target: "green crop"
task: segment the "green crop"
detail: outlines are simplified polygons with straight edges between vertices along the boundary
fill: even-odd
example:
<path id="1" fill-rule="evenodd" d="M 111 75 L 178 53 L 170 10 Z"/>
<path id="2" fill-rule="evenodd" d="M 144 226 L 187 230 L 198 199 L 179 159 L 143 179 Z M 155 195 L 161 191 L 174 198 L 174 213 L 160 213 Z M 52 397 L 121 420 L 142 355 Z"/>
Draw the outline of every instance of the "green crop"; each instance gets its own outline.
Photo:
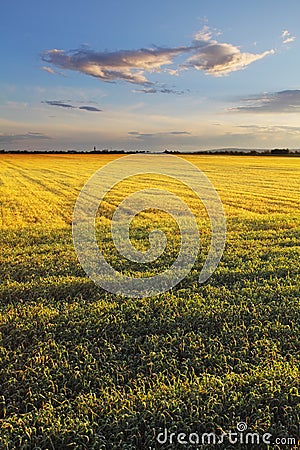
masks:
<path id="1" fill-rule="evenodd" d="M 110 155 L 0 155 L 1 250 L 0 261 L 0 387 L 0 450 L 51 449 L 157 449 L 186 448 L 195 449 L 195 445 L 159 444 L 155 436 L 166 427 L 173 432 L 221 432 L 234 431 L 238 422 L 246 422 L 250 431 L 299 439 L 300 399 L 300 309 L 299 250 L 300 200 L 299 191 L 300 159 L 285 157 L 188 156 L 210 179 L 221 197 L 227 217 L 227 239 L 225 252 L 215 273 L 204 285 L 199 286 L 198 277 L 210 239 L 210 228 L 203 206 L 193 193 L 163 177 L 145 176 L 130 180 L 121 187 L 117 185 L 106 197 L 97 217 L 97 239 L 104 253 L 116 269 L 128 273 L 152 275 L 169 266 L 176 258 L 180 244 L 177 225 L 166 214 L 153 210 L 140 215 L 132 222 L 131 239 L 138 249 L 147 250 L 149 232 L 159 226 L 169 238 L 166 250 L 158 260 L 144 267 L 137 263 L 132 265 L 117 253 L 110 236 L 110 218 L 118 203 L 137 188 L 167 186 L 186 201 L 197 218 L 201 236 L 201 249 L 198 260 L 189 275 L 170 291 L 152 298 L 128 299 L 107 293 L 89 280 L 78 262 L 73 245 L 71 227 L 74 204 L 82 186 L 97 169 L 117 157 Z M 238 444 L 231 448 L 247 448 Z"/>

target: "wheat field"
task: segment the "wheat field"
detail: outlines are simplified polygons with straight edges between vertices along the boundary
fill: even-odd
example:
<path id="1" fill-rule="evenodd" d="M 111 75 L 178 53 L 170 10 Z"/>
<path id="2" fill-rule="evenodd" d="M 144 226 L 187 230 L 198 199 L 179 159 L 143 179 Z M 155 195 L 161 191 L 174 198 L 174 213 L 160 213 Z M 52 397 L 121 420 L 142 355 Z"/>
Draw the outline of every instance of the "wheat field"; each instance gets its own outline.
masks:
<path id="1" fill-rule="evenodd" d="M 171 188 L 189 204 L 201 228 L 202 247 L 196 265 L 187 277 L 167 293 L 140 299 L 130 299 L 109 293 L 96 286 L 86 275 L 78 262 L 72 240 L 72 217 L 75 201 L 84 184 L 96 170 L 120 156 L 112 155 L 8 155 L 0 155 L 1 255 L 0 308 L 0 386 L 0 449 L 122 449 L 197 448 L 191 444 L 167 443 L 161 446 L 155 436 L 165 428 L 175 432 L 219 433 L 236 429 L 236 423 L 243 421 L 254 432 L 298 439 L 300 414 L 299 373 L 300 353 L 299 206 L 300 159 L 291 157 L 225 156 L 184 156 L 208 176 L 222 200 L 227 219 L 227 236 L 225 252 L 215 274 L 201 287 L 196 280 L 210 239 L 210 229 L 203 207 L 193 194 L 175 183 Z M 170 187 L 166 178 L 149 176 L 134 179 L 111 191 L 100 208 L 97 221 L 98 243 L 117 270 L 130 270 L 125 260 L 118 256 L 109 235 L 111 212 L 126 195 L 145 186 Z M 159 227 L 167 234 L 168 244 L 159 262 L 146 268 L 155 272 L 172 263 L 180 244 L 176 225 L 163 213 L 150 211 L 145 215 L 137 218 L 132 230 L 132 240 L 138 248 L 147 249 L 146 233 Z M 268 448 L 281 448 L 274 442 Z M 245 448 L 241 443 L 233 448 Z"/>

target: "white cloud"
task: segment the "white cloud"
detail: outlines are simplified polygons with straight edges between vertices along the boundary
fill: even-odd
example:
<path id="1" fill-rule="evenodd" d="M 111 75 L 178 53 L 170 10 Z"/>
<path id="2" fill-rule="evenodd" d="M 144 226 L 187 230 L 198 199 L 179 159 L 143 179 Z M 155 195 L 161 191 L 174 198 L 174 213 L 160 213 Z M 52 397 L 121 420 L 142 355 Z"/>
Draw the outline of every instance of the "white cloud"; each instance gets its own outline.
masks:
<path id="1" fill-rule="evenodd" d="M 283 30 L 281 36 L 283 40 L 283 44 L 287 44 L 295 41 L 296 37 L 291 35 L 291 33 L 287 30 Z"/>
<path id="2" fill-rule="evenodd" d="M 212 38 L 212 33 L 210 29 L 206 24 L 205 26 L 194 35 L 194 39 L 195 41 L 199 41 L 206 42 L 211 40 Z"/>
<path id="3" fill-rule="evenodd" d="M 290 43 L 294 41 L 295 41 L 296 38 L 294 37 L 290 37 L 286 39 L 282 42 L 285 44 Z"/>

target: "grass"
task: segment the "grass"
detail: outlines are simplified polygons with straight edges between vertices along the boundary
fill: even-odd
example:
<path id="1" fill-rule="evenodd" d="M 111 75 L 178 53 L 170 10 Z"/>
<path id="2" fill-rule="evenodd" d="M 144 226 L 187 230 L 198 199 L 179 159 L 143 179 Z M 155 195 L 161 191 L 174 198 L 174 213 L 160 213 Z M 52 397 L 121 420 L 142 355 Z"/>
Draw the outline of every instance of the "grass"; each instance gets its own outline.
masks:
<path id="1" fill-rule="evenodd" d="M 299 182 L 300 162 L 295 158 L 208 156 L 191 156 L 185 157 L 202 169 L 214 184 L 221 198 L 226 212 L 228 233 L 225 252 L 216 272 L 204 286 L 198 286 L 197 278 L 210 237 L 208 225 L 201 206 L 187 189 L 179 192 L 198 217 L 203 247 L 194 268 L 182 282 L 170 291 L 155 297 L 135 300 L 112 295 L 95 286 L 85 275 L 77 260 L 72 241 L 71 224 L 74 203 L 85 181 L 99 168 L 117 156 L 106 155 L 0 155 L 1 250 L 0 319 L 0 385 L 1 449 L 143 449 L 196 448 L 195 445 L 159 444 L 155 437 L 166 427 L 173 432 L 234 432 L 239 421 L 246 421 L 250 431 L 299 439 L 300 397 L 299 388 L 300 338 L 299 252 Z M 146 234 L 158 224 L 168 235 L 169 245 L 157 264 L 149 265 L 147 271 L 158 271 L 160 266 L 168 266 L 176 257 L 179 243 L 175 224 L 168 222 L 165 215 L 152 211 L 137 219 L 132 231 L 132 239 L 136 246 L 144 249 Z M 114 252 L 108 229 L 113 206 L 132 191 L 149 184 L 149 178 L 132 180 L 122 189 L 116 188 L 108 195 L 98 217 L 99 243 L 116 269 L 130 271 L 130 266 Z M 166 179 L 150 180 L 155 186 L 166 187 Z M 274 443 L 267 448 L 282 448 Z M 246 448 L 242 443 L 231 448 Z"/>

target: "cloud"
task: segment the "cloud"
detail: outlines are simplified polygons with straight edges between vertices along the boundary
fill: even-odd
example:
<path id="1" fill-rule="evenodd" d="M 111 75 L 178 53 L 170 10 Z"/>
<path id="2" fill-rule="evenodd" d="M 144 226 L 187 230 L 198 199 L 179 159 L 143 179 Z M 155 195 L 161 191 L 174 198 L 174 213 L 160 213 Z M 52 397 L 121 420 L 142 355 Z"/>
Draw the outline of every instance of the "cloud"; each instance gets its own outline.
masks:
<path id="1" fill-rule="evenodd" d="M 228 75 L 229 73 L 243 69 L 250 64 L 263 58 L 268 55 L 276 53 L 274 50 L 269 50 L 258 54 L 243 52 L 237 46 L 227 43 L 220 43 L 216 40 L 212 39 L 212 34 L 207 26 L 206 26 L 195 35 L 194 40 L 194 54 L 188 58 L 185 64 L 187 68 L 192 67 L 198 70 L 204 71 L 207 74 L 219 77 L 221 76 Z"/>
<path id="2" fill-rule="evenodd" d="M 45 103 L 51 106 L 55 106 L 65 108 L 72 109 L 76 107 L 70 104 L 65 103 L 61 101 L 42 101 L 42 103 Z"/>
<path id="3" fill-rule="evenodd" d="M 94 112 L 101 112 L 102 110 L 98 108 L 91 106 L 81 106 L 79 107 L 78 108 L 78 109 L 83 110 Z"/>
<path id="4" fill-rule="evenodd" d="M 181 72 L 190 69 L 194 69 L 202 71 L 209 75 L 218 76 L 226 75 L 234 71 L 240 70 L 252 63 L 274 53 L 274 49 L 257 54 L 242 52 L 239 47 L 228 43 L 220 43 L 213 38 L 213 33 L 207 25 L 195 34 L 193 41 L 187 46 L 172 47 L 166 48 L 161 47 L 147 48 L 142 48 L 135 50 L 120 50 L 112 52 L 104 51 L 95 51 L 84 47 L 79 49 L 67 51 L 62 49 L 53 49 L 42 52 L 41 60 L 59 69 L 71 70 L 95 77 L 107 82 L 123 81 L 148 87 L 148 91 L 141 90 L 145 93 L 176 93 L 171 90 L 150 90 L 156 84 L 146 77 L 147 73 L 159 72 L 163 70 L 171 76 L 177 75 Z M 186 57 L 185 61 L 179 64 L 174 61 L 179 56 Z M 49 66 L 44 66 L 49 73 Z"/>
<path id="5" fill-rule="evenodd" d="M 48 66 L 43 66 L 40 68 L 44 71 L 54 75 L 57 74 L 62 76 L 66 76 L 61 72 L 57 71 L 52 68 Z"/>
<path id="6" fill-rule="evenodd" d="M 0 134 L 0 142 L 3 143 L 12 143 L 20 141 L 33 140 L 45 140 L 52 139 L 52 138 L 42 133 L 34 132 L 28 132 L 25 134 Z"/>
<path id="7" fill-rule="evenodd" d="M 245 129 L 257 134 L 258 133 L 267 134 L 273 136 L 276 134 L 280 133 L 284 133 L 286 135 L 297 136 L 297 138 L 300 134 L 300 127 L 295 126 L 277 125 L 268 125 L 264 126 L 260 125 L 239 125 L 241 126 L 237 126 L 237 128 Z"/>
<path id="8" fill-rule="evenodd" d="M 291 33 L 287 30 L 283 30 L 281 36 L 283 40 L 283 44 L 287 44 L 295 41 L 296 37 L 291 35 Z"/>
<path id="9" fill-rule="evenodd" d="M 140 93 L 151 94 L 159 93 L 170 94 L 181 95 L 190 90 L 180 90 L 180 91 L 168 88 L 145 88 L 141 89 L 137 89 L 132 91 L 136 93 L 142 92 Z"/>
<path id="10" fill-rule="evenodd" d="M 191 133 L 186 131 L 174 131 L 164 132 L 146 133 L 142 133 L 135 131 L 131 131 L 127 134 L 138 138 L 148 138 L 165 136 L 172 135 L 191 135 Z"/>
<path id="11" fill-rule="evenodd" d="M 212 32 L 208 26 L 206 25 L 194 35 L 194 39 L 196 42 L 200 41 L 204 42 L 208 42 L 212 40 Z"/>
<path id="12" fill-rule="evenodd" d="M 42 60 L 55 66 L 62 69 L 74 70 L 103 80 L 109 82 L 109 81 L 122 80 L 136 84 L 153 84 L 145 77 L 144 72 L 159 72 L 163 66 L 171 64 L 174 57 L 186 51 L 186 47 L 180 47 L 178 48 L 153 48 L 133 50 L 121 50 L 113 52 L 109 52 L 93 51 L 85 48 L 67 52 L 63 50 L 54 49 L 43 52 L 41 56 Z"/>
<path id="13" fill-rule="evenodd" d="M 258 113 L 300 113 L 300 90 L 285 90 L 281 91 L 272 93 L 267 93 L 243 99 L 241 101 L 245 103 L 245 105 L 232 108 L 228 111 L 233 112 Z"/>
<path id="14" fill-rule="evenodd" d="M 300 127 L 296 126 L 278 125 L 238 125 L 237 128 L 253 129 L 265 131 L 288 131 L 300 133 Z"/>
<path id="15" fill-rule="evenodd" d="M 49 105 L 52 106 L 60 107 L 68 109 L 75 109 L 84 110 L 92 112 L 101 112 L 102 110 L 96 107 L 92 106 L 85 105 L 81 106 L 75 106 L 71 104 L 63 102 L 64 101 L 52 101 L 46 100 L 48 101 L 43 101 L 40 103 L 44 103 Z"/>
<path id="16" fill-rule="evenodd" d="M 55 70 L 50 67 L 46 66 L 43 66 L 42 69 L 43 70 L 51 74 L 53 74 L 57 73 Z"/>

